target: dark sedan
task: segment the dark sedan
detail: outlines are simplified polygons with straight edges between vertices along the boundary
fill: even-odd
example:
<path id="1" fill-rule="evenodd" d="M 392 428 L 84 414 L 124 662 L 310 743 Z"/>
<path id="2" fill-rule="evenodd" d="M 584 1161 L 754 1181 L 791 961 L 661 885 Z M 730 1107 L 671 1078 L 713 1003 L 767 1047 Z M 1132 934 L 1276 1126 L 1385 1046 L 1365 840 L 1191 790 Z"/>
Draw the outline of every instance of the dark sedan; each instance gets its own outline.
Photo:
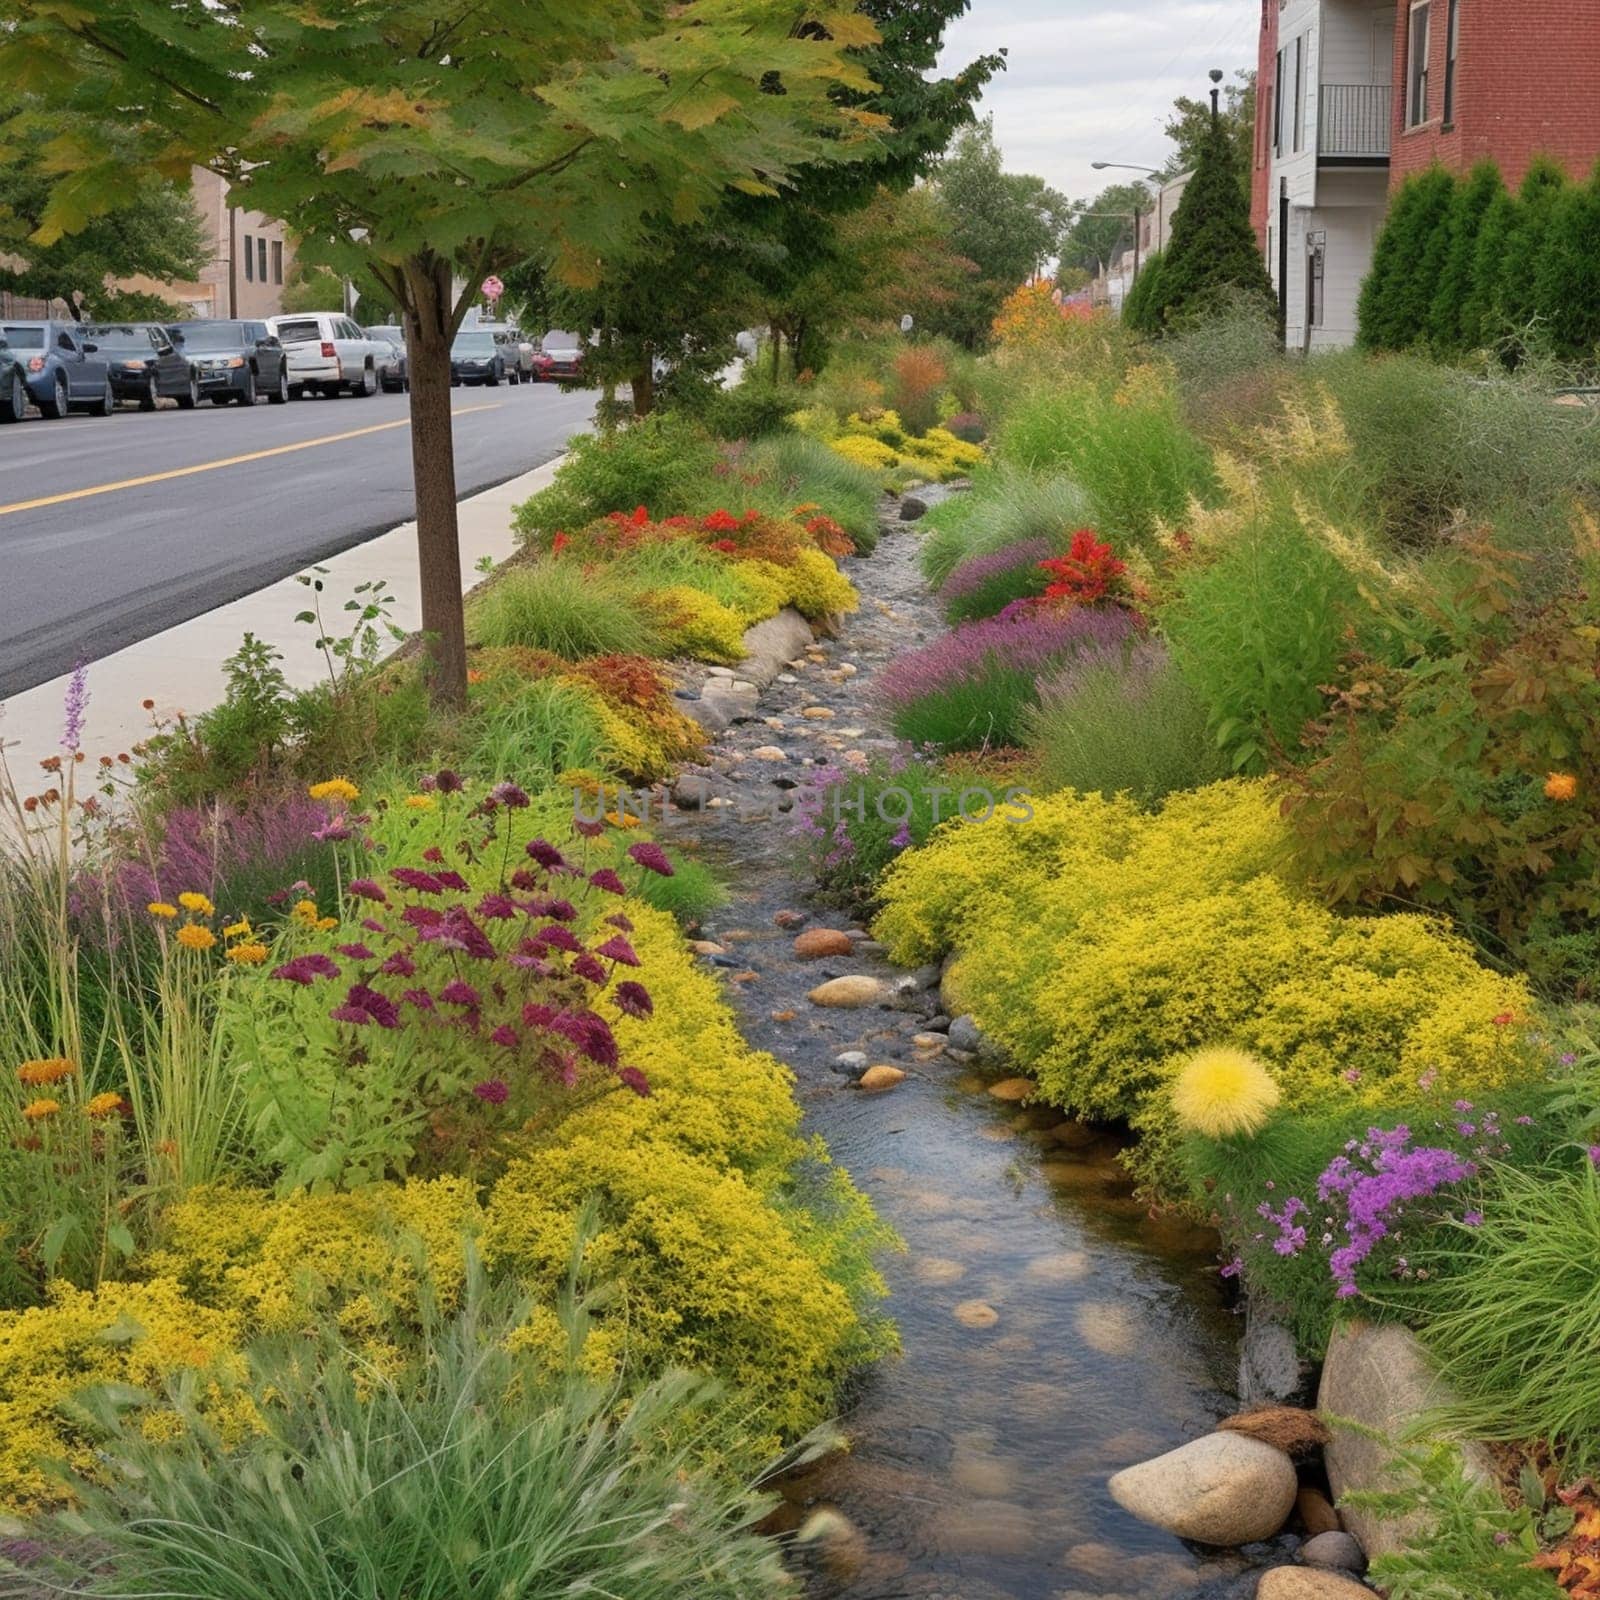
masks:
<path id="1" fill-rule="evenodd" d="M 499 386 L 505 375 L 504 355 L 493 334 L 489 331 L 469 329 L 458 333 L 451 347 L 451 384 L 482 384 L 488 386 Z"/>
<path id="2" fill-rule="evenodd" d="M 17 321 L 0 323 L 0 422 L 20 421 L 30 401 L 38 406 L 44 418 L 64 418 L 73 407 L 104 416 L 112 414 L 115 402 L 105 363 L 94 342 L 74 324 L 52 321 Z"/>
<path id="3" fill-rule="evenodd" d="M 290 396 L 287 355 L 278 339 L 261 320 L 191 320 L 169 325 L 167 330 L 195 373 L 201 395 L 220 405 L 232 401 L 250 408 L 262 394 L 273 404 L 285 404 Z"/>
<path id="4" fill-rule="evenodd" d="M 98 346 L 101 358 L 108 364 L 113 392 L 118 400 L 135 400 L 143 411 L 155 410 L 159 398 L 175 398 L 182 409 L 193 409 L 199 398 L 198 383 L 188 361 L 179 351 L 164 328 L 156 324 L 128 323 L 87 325 L 83 335 Z"/>

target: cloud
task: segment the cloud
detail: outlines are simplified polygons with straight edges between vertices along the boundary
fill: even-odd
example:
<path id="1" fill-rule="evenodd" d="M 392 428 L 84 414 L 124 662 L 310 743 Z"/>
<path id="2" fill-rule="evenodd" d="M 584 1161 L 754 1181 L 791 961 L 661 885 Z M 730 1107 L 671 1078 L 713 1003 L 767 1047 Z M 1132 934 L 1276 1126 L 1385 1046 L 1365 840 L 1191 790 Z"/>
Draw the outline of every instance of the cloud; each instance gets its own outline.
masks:
<path id="1" fill-rule="evenodd" d="M 1161 165 L 1171 152 L 1161 129 L 1178 95 L 1200 96 L 1208 89 L 1207 70 L 1217 66 L 1229 73 L 1255 65 L 1260 9 L 1250 0 L 1150 0 L 1138 6 L 1095 0 L 974 0 L 968 14 L 949 28 L 941 68 L 950 72 L 980 54 L 1008 48 L 1008 68 L 990 83 L 978 110 L 994 116 L 996 136 L 1010 170 L 1035 173 L 1072 198 L 1087 199 L 1111 182 L 1132 174 L 1096 173 L 1090 164 L 1096 160 Z"/>

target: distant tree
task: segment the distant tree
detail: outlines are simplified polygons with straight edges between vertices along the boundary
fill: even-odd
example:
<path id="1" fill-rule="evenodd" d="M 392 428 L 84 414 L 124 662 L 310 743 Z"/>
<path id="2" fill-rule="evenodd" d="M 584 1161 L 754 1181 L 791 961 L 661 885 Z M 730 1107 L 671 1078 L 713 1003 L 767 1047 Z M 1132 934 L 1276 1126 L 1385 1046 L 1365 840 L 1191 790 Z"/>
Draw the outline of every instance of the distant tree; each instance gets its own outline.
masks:
<path id="1" fill-rule="evenodd" d="M 1248 198 L 1255 143 L 1256 75 L 1254 69 L 1235 72 L 1235 81 L 1223 85 L 1219 119 L 1233 144 L 1236 168 Z M 1177 149 L 1161 171 L 1167 181 L 1196 168 L 1210 131 L 1211 110 L 1208 98 L 1179 97 L 1162 131 Z"/>
<path id="2" fill-rule="evenodd" d="M 1081 269 L 1092 277 L 1110 265 L 1133 243 L 1133 213 L 1150 211 L 1155 203 L 1152 191 L 1142 182 L 1111 184 L 1091 200 L 1075 207 L 1073 220 L 1061 246 L 1061 260 L 1063 264 Z"/>
<path id="3" fill-rule="evenodd" d="M 1487 213 L 1505 192 L 1499 169 L 1492 161 L 1477 164 L 1464 182 L 1458 184 L 1445 223 L 1437 236 L 1442 257 L 1427 325 L 1428 341 L 1437 354 L 1448 358 L 1471 346 L 1465 344 L 1463 320 L 1472 291 L 1477 244 Z"/>
<path id="4" fill-rule="evenodd" d="M 646 234 L 708 214 L 730 189 L 775 196 L 795 174 L 868 152 L 888 119 L 835 99 L 875 88 L 854 52 L 878 43 L 871 20 L 845 7 L 780 0 L 633 0 L 627 4 L 460 5 L 457 0 L 370 0 L 329 9 L 310 0 L 180 5 L 163 0 L 10 0 L 0 42 L 0 82 L 36 85 L 63 120 L 119 108 L 115 139 L 85 127 L 57 148 L 51 195 L 34 242 L 48 247 L 114 210 L 131 179 L 204 164 L 230 180 L 240 201 L 285 221 L 304 260 L 347 277 L 366 266 L 402 313 L 410 361 L 411 438 L 426 657 L 434 699 L 448 708 L 465 705 L 466 670 L 449 379 L 449 344 L 486 276 L 540 253 L 564 282 L 592 286 Z M 16 119 L 0 128 L 0 163 L 16 162 Z"/>
<path id="5" fill-rule="evenodd" d="M 1172 221 L 1170 238 L 1154 285 L 1149 292 L 1152 324 L 1169 330 L 1224 300 L 1257 300 L 1265 307 L 1273 304 L 1273 292 L 1250 220 L 1248 195 L 1241 185 L 1232 135 L 1219 116 L 1198 152 L 1197 162 Z"/>
<path id="6" fill-rule="evenodd" d="M 1358 344 L 1367 349 L 1407 350 L 1426 335 L 1432 305 L 1444 259 L 1444 243 L 1458 181 L 1444 167 L 1436 166 L 1407 180 L 1392 203 L 1375 246 L 1372 266 L 1361 290 L 1358 306 Z"/>
<path id="7" fill-rule="evenodd" d="M 1540 256 L 1533 263 L 1534 295 L 1542 332 L 1559 358 L 1580 363 L 1592 371 L 1600 361 L 1600 169 L 1599 165 L 1588 183 L 1569 184 L 1552 206 Z"/>
<path id="8" fill-rule="evenodd" d="M 960 132 L 932 179 L 949 220 L 949 242 L 954 254 L 973 263 L 975 271 L 959 306 L 954 309 L 943 331 L 971 346 L 983 342 L 1004 297 L 1056 258 L 1073 209 L 1067 199 L 1037 176 L 1005 172 L 990 118 Z"/>
<path id="9" fill-rule="evenodd" d="M 114 148 L 122 144 L 117 128 L 91 124 L 71 127 L 39 97 L 31 95 L 0 103 L 0 121 L 15 146 L 12 160 L 0 160 L 0 255 L 18 264 L 0 267 L 0 285 L 22 295 L 42 299 L 61 298 L 91 319 L 160 317 L 181 310 L 161 296 L 113 288 L 115 279 L 144 276 L 161 282 L 194 281 L 211 257 L 202 221 L 184 183 L 129 167 L 109 209 L 95 215 L 76 233 L 45 243 L 38 238 L 54 193 L 53 166 L 61 139 L 101 138 Z"/>
<path id="10" fill-rule="evenodd" d="M 1157 251 L 1147 259 L 1123 302 L 1121 313 L 1124 324 L 1135 331 L 1154 336 L 1162 331 L 1159 314 L 1164 300 L 1162 281 L 1164 262 L 1163 252 Z"/>

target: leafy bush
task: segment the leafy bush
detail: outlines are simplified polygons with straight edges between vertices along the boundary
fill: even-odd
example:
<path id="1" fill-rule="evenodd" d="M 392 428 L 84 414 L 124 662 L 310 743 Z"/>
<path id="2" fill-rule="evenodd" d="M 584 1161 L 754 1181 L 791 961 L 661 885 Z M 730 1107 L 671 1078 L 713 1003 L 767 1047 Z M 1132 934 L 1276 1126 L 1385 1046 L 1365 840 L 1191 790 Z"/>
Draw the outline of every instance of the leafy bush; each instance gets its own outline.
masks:
<path id="1" fill-rule="evenodd" d="M 1405 350 L 1424 338 L 1444 261 L 1448 225 L 1457 186 L 1456 176 L 1438 164 L 1407 179 L 1392 200 L 1374 248 L 1372 266 L 1360 292 L 1358 307 L 1358 342 L 1364 350 Z"/>
<path id="2" fill-rule="evenodd" d="M 454 1600 L 463 1593 L 522 1594 L 588 1589 L 666 1597 L 742 1597 L 782 1585 L 778 1553 L 749 1527 L 764 1507 L 745 1492 L 708 1477 L 695 1461 L 691 1433 L 721 1403 L 714 1386 L 682 1374 L 666 1375 L 629 1396 L 571 1373 L 539 1377 L 509 1349 L 526 1308 L 502 1296 L 475 1295 L 459 1315 L 431 1331 L 423 1358 L 396 1371 L 373 1370 L 334 1338 L 312 1359 L 302 1347 L 252 1349 L 245 1405 L 272 1424 L 241 1439 L 221 1434 L 204 1406 L 181 1392 L 175 1399 L 176 1437 L 151 1439 L 102 1401 L 110 1482 L 79 1481 L 80 1506 L 54 1545 L 82 1555 L 53 1558 L 45 1570 L 75 1592 L 104 1594 L 203 1593 L 215 1600 L 303 1599 L 311 1585 L 358 1600 Z M 584 1325 L 581 1300 L 565 1318 L 580 1363 Z"/>
<path id="3" fill-rule="evenodd" d="M 915 963 L 957 951 L 950 981 L 986 1033 L 1035 1074 L 1050 1103 L 1094 1118 L 1165 1117 L 1156 1100 L 1190 1051 L 1221 1043 L 1249 1049 L 1269 1065 L 1291 1107 L 1347 1097 L 1376 1106 L 1407 1092 L 1424 1072 L 1435 1072 L 1443 1089 L 1462 1092 L 1517 1079 L 1529 1071 L 1522 1043 L 1532 1005 L 1525 984 L 1478 967 L 1465 943 L 1424 917 L 1342 918 L 1287 888 L 1272 872 L 1286 852 L 1286 829 L 1270 796 L 1260 785 L 1232 782 L 1169 797 L 1160 814 L 1143 815 L 1131 800 L 1066 794 L 1034 802 L 1034 818 L 1023 827 L 953 824 L 889 869 L 875 930 L 898 962 Z"/>
<path id="4" fill-rule="evenodd" d="M 947 380 L 946 368 L 934 351 L 926 347 L 912 346 L 899 353 L 892 364 L 891 403 L 913 435 L 923 435 L 938 422 L 938 401 Z"/>
<path id="5" fill-rule="evenodd" d="M 1360 598 L 1355 577 L 1321 541 L 1311 536 L 1290 507 L 1270 508 L 1259 521 L 1246 525 L 1208 561 L 1184 565 L 1174 575 L 1176 596 L 1160 615 L 1181 673 L 1204 705 L 1215 742 L 1231 771 L 1259 774 L 1280 754 L 1296 758 L 1305 724 L 1323 709 L 1322 686 L 1333 681 Z"/>
<path id="6" fill-rule="evenodd" d="M 1131 635 L 1135 624 L 1121 608 L 1084 606 L 1061 609 L 1042 607 L 966 623 L 927 645 L 899 656 L 878 678 L 878 692 L 890 710 L 895 731 L 910 743 L 958 750 L 1021 744 L 1025 733 L 1025 710 L 1037 700 L 1037 677 L 1042 670 L 1096 647 L 1116 646 Z"/>
<path id="7" fill-rule="evenodd" d="M 982 444 L 987 436 L 987 428 L 983 418 L 977 412 L 957 412 L 944 421 L 945 428 L 957 438 L 972 444 Z"/>
<path id="8" fill-rule="evenodd" d="M 568 660 L 610 653 L 653 655 L 662 652 L 661 632 L 636 591 L 606 571 L 587 571 L 574 561 L 541 559 L 506 570 L 474 600 L 470 608 L 470 634 L 476 643 L 490 647 L 518 646 L 549 651 Z"/>
<path id="9" fill-rule="evenodd" d="M 923 539 L 920 560 L 924 575 L 932 587 L 941 588 L 961 562 L 1031 540 L 1045 539 L 1057 550 L 1065 550 L 1073 530 L 1090 522 L 1092 509 L 1086 495 L 1072 480 L 1059 476 L 1038 478 L 1019 472 L 1001 471 L 984 475 L 969 493 L 956 495 L 932 507 L 920 523 Z"/>
<path id="10" fill-rule="evenodd" d="M 1301 872 L 1333 901 L 1442 907 L 1496 956 L 1508 954 L 1544 982 L 1591 989 L 1600 978 L 1600 939 L 1594 928 L 1600 905 L 1600 794 L 1591 777 L 1600 764 L 1600 684 L 1593 671 L 1600 610 L 1584 593 L 1567 594 L 1528 617 L 1513 612 L 1514 585 L 1492 551 L 1480 551 L 1454 593 L 1429 607 L 1438 631 L 1433 645 L 1405 668 L 1367 667 L 1333 705 L 1319 741 L 1326 752 L 1289 794 Z"/>
<path id="11" fill-rule="evenodd" d="M 741 383 L 716 389 L 697 410 L 698 417 L 716 438 L 728 441 L 754 440 L 792 431 L 791 415 L 805 403 L 801 392 L 791 387 L 756 378 L 748 371 Z"/>
<path id="12" fill-rule="evenodd" d="M 1172 791 L 1200 787 L 1225 775 L 1225 764 L 1209 732 L 1205 707 L 1159 642 L 1151 640 L 1124 648 L 1088 651 L 1040 684 L 1040 705 L 1028 714 L 1026 741 L 1035 754 L 1041 785 L 1046 791 L 1065 788 L 1111 795 L 1127 793 L 1142 805 L 1155 805 Z"/>
<path id="13" fill-rule="evenodd" d="M 794 515 L 796 506 L 818 507 L 845 529 L 860 554 L 870 554 L 879 535 L 880 486 L 876 475 L 849 462 L 821 441 L 791 433 L 761 441 L 742 454 L 738 463 L 744 480 L 757 480 L 747 486 L 746 502 L 774 515 Z"/>
<path id="14" fill-rule="evenodd" d="M 709 436 L 693 421 L 670 412 L 658 412 L 607 435 L 576 435 L 570 443 L 567 458 L 558 469 L 554 483 L 517 507 L 513 524 L 520 539 L 547 542 L 558 531 L 575 529 L 613 511 L 630 511 L 641 503 L 659 518 L 690 511 L 717 462 L 716 448 Z"/>

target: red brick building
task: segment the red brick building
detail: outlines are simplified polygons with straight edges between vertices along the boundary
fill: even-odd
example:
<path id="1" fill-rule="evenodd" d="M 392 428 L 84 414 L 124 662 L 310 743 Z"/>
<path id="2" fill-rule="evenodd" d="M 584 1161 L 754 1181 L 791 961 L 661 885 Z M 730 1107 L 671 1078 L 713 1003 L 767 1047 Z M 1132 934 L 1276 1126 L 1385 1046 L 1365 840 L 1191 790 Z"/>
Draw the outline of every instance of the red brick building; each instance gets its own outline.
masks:
<path id="1" fill-rule="evenodd" d="M 1509 186 L 1517 186 L 1536 155 L 1547 154 L 1561 161 L 1575 177 L 1586 173 L 1600 156 L 1600 0 L 1398 0 L 1396 26 L 1391 187 L 1436 161 L 1461 171 L 1486 158 L 1496 162 Z"/>
<path id="2" fill-rule="evenodd" d="M 1392 189 L 1436 161 L 1461 172 L 1484 159 L 1496 161 L 1509 185 L 1518 185 L 1534 157 L 1548 153 L 1581 177 L 1600 159 L 1600 0 L 1262 0 L 1252 216 L 1283 309 L 1286 344 L 1305 350 L 1348 344 L 1354 337 L 1356 301 Z"/>

